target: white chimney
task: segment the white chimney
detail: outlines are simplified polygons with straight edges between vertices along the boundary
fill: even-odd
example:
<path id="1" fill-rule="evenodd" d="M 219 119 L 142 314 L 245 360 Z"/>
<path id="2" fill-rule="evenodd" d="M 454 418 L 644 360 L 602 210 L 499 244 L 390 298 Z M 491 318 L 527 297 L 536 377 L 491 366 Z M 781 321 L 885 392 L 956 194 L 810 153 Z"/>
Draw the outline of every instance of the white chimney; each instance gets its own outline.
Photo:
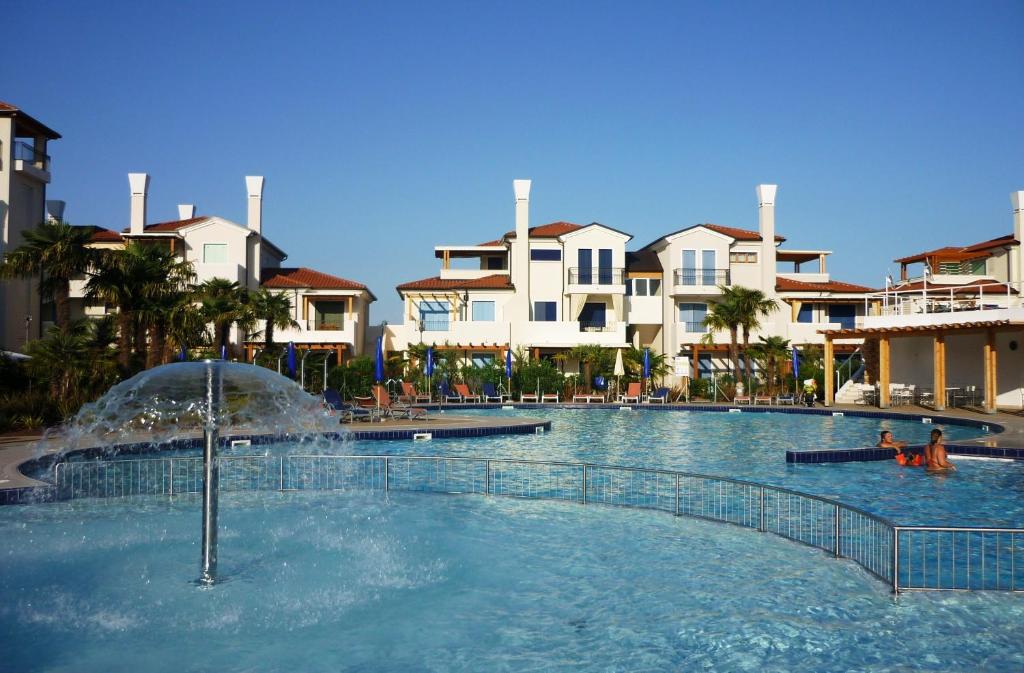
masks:
<path id="1" fill-rule="evenodd" d="M 261 280 L 262 250 L 262 202 L 264 183 L 264 176 L 246 176 L 248 214 L 247 227 L 257 235 L 250 237 L 249 244 L 251 253 L 247 258 L 247 284 L 250 289 L 256 289 L 260 286 Z"/>
<path id="2" fill-rule="evenodd" d="M 66 202 L 62 200 L 46 200 L 45 204 L 49 221 L 54 222 L 63 222 Z"/>
<path id="3" fill-rule="evenodd" d="M 247 225 L 249 229 L 261 235 L 262 203 L 264 180 L 264 176 L 246 176 L 246 181 L 248 196 L 248 218 Z"/>
<path id="4" fill-rule="evenodd" d="M 130 234 L 135 235 L 142 234 L 146 221 L 147 200 L 149 181 L 149 176 L 145 173 L 129 173 L 128 176 L 130 186 L 131 198 Z"/>
<path id="5" fill-rule="evenodd" d="M 1024 266 L 1022 250 L 1024 243 L 1024 191 L 1015 191 L 1010 194 L 1011 205 L 1013 210 L 1013 217 L 1014 227 L 1013 231 L 1014 239 L 1018 242 L 1018 246 L 1010 247 L 1010 258 L 1008 282 L 1018 283 L 1024 279 Z M 1019 287 L 1014 288 L 1019 291 L 1023 288 Z"/>
<path id="6" fill-rule="evenodd" d="M 515 287 L 515 296 L 512 320 L 530 321 L 529 244 L 529 197 L 531 186 L 531 180 L 525 179 L 515 179 L 513 183 L 515 202 L 515 228 L 516 236 L 511 246 L 511 258 L 510 263 L 511 280 Z"/>
<path id="7" fill-rule="evenodd" d="M 179 220 L 186 220 L 191 219 L 195 217 L 195 205 L 191 204 L 179 204 L 178 207 Z"/>
<path id="8" fill-rule="evenodd" d="M 776 273 L 775 211 L 775 201 L 777 185 L 761 184 L 755 188 L 759 204 L 759 233 L 762 239 L 760 261 L 762 278 L 761 289 L 766 295 L 771 296 L 775 295 Z"/>

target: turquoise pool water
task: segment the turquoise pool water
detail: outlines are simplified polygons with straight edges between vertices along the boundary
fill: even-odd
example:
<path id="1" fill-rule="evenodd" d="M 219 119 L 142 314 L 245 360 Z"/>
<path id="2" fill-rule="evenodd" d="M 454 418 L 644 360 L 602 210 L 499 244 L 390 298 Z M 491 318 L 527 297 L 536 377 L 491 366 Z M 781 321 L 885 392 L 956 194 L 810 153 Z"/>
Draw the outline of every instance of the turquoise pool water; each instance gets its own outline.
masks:
<path id="1" fill-rule="evenodd" d="M 792 673 L 829 671 L 1012 671 L 1024 669 L 1024 596 L 999 593 L 914 593 L 896 597 L 854 564 L 779 538 L 731 526 L 627 509 L 470 496 L 346 493 L 286 493 L 227 494 L 222 498 L 220 566 L 230 581 L 204 591 L 189 582 L 198 575 L 199 500 L 195 496 L 78 502 L 0 508 L 0 669 L 15 671 L 304 671 L 744 671 Z"/>
<path id="2" fill-rule="evenodd" d="M 835 448 L 875 445 L 880 430 L 891 429 L 898 438 L 914 443 L 926 442 L 931 428 L 941 428 L 949 442 L 983 435 L 979 428 L 951 425 L 928 425 L 911 421 L 773 413 L 741 414 L 664 411 L 626 411 L 588 409 L 452 411 L 453 415 L 494 415 L 539 417 L 552 420 L 552 432 L 540 435 L 513 435 L 429 441 L 358 441 L 320 449 L 332 452 L 473 456 L 546 460 L 558 460 L 673 469 L 752 480 L 834 498 L 906 525 L 959 525 L 1024 526 L 1024 461 L 954 459 L 959 471 L 949 475 L 927 474 L 923 469 L 901 468 L 891 461 L 796 466 L 785 462 L 786 449 Z"/>

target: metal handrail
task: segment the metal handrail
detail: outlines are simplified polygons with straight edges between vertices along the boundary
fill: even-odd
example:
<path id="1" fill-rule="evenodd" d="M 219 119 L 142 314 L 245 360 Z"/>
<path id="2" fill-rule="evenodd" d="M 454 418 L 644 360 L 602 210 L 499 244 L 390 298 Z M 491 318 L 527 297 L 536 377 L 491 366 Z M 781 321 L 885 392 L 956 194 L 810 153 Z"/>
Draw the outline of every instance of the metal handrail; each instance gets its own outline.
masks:
<path id="1" fill-rule="evenodd" d="M 958 285 L 933 284 L 929 285 L 929 276 L 923 276 L 921 288 L 908 290 L 887 282 L 885 290 L 864 295 L 865 316 L 871 316 L 871 302 L 881 300 L 880 315 L 903 315 L 920 308 L 921 313 L 927 313 L 986 309 L 986 295 L 992 303 L 1005 301 L 1005 305 L 992 304 L 993 308 L 1003 309 L 1021 305 L 1021 293 L 1024 288 L 1024 283 L 1017 281 L 988 281 L 978 280 Z"/>
<path id="2" fill-rule="evenodd" d="M 731 269 L 675 268 L 673 276 L 675 286 L 705 286 L 712 287 L 722 285 L 731 286 Z"/>
<path id="3" fill-rule="evenodd" d="M 622 285 L 624 282 L 624 269 L 620 267 L 570 267 L 569 271 L 568 282 L 571 285 Z"/>
<path id="4" fill-rule="evenodd" d="M 15 160 L 27 161 L 33 163 L 38 163 L 42 164 L 44 169 L 48 168 L 50 160 L 50 156 L 39 150 L 33 146 L 23 141 L 18 141 L 14 143 L 13 150 Z"/>

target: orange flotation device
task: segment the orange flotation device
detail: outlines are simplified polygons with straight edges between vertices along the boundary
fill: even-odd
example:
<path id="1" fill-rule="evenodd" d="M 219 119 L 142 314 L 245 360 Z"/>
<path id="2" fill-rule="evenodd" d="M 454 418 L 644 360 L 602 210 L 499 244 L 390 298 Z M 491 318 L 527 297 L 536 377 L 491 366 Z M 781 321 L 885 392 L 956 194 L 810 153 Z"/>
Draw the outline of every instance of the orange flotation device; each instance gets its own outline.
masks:
<path id="1" fill-rule="evenodd" d="M 898 453 L 895 457 L 896 462 L 902 466 L 921 466 L 924 458 L 919 454 L 908 456 L 902 453 Z"/>

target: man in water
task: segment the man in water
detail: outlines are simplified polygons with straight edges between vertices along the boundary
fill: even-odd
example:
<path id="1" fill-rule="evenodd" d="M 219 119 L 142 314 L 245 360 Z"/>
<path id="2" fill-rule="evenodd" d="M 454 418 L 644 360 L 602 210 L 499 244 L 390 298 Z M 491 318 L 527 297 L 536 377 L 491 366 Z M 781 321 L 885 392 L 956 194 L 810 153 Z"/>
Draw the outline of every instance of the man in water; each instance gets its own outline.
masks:
<path id="1" fill-rule="evenodd" d="M 903 441 L 894 440 L 893 434 L 890 430 L 885 430 L 880 433 L 880 440 L 877 445 L 878 448 L 891 448 L 896 450 L 897 455 L 900 455 L 906 447 L 907 443 Z"/>
<path id="2" fill-rule="evenodd" d="M 925 457 L 926 469 L 929 471 L 951 471 L 955 470 L 954 465 L 948 461 L 947 452 L 941 441 L 942 435 L 941 430 L 935 429 L 931 431 L 930 441 L 925 448 Z"/>

